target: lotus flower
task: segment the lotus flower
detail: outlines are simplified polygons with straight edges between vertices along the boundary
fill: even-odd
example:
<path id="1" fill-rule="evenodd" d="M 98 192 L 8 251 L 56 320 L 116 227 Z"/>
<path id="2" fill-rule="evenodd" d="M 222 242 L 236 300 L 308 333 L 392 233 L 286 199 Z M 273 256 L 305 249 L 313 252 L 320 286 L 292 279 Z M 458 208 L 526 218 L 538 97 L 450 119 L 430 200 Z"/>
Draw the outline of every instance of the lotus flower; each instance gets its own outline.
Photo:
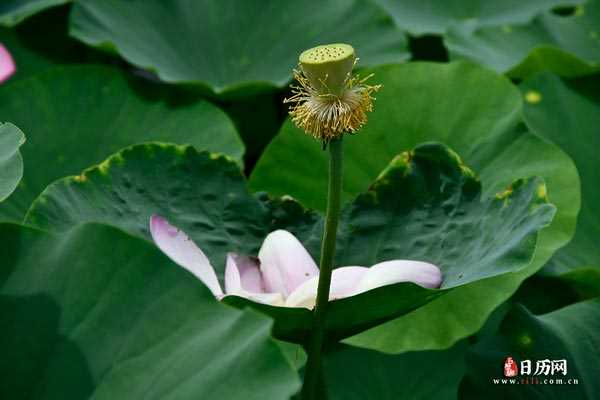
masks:
<path id="1" fill-rule="evenodd" d="M 15 64 L 13 59 L 11 55 L 5 47 L 0 43 L 0 83 L 1 83 L 8 79 L 12 75 L 13 75 L 16 70 Z"/>
<path id="2" fill-rule="evenodd" d="M 150 232 L 155 243 L 168 257 L 200 279 L 212 292 L 219 299 L 226 295 L 234 295 L 244 297 L 256 302 L 279 306 L 314 308 L 316 299 L 319 271 L 313 259 L 295 236 L 288 231 L 278 230 L 268 234 L 259 251 L 258 258 L 228 253 L 226 261 L 225 278 L 225 292 L 221 288 L 214 269 L 209 260 L 199 247 L 184 233 L 159 216 L 152 216 L 150 222 Z M 393 260 L 376 264 L 369 268 L 358 266 L 350 266 L 338 268 L 333 271 L 330 292 L 330 300 L 352 296 L 382 286 L 402 282 L 412 282 L 427 288 L 438 288 L 441 283 L 441 271 L 435 266 L 426 262 L 406 260 Z"/>

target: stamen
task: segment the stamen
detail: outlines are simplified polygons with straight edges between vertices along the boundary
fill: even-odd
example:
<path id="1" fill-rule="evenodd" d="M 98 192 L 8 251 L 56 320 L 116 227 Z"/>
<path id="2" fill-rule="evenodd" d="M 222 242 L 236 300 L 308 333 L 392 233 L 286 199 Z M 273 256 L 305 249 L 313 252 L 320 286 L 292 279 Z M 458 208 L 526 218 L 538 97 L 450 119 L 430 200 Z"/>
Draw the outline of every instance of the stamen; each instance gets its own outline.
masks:
<path id="1" fill-rule="evenodd" d="M 327 142 L 346 133 L 356 133 L 367 121 L 367 112 L 372 111 L 374 97 L 371 95 L 380 89 L 382 85 L 369 85 L 365 83 L 372 75 L 362 78 L 348 74 L 344 83 L 344 89 L 340 95 L 329 93 L 321 94 L 311 84 L 307 77 L 300 70 L 294 70 L 294 77 L 299 85 L 292 85 L 292 97 L 284 99 L 284 103 L 291 103 L 290 113 L 292 120 L 297 126 L 317 139 Z"/>

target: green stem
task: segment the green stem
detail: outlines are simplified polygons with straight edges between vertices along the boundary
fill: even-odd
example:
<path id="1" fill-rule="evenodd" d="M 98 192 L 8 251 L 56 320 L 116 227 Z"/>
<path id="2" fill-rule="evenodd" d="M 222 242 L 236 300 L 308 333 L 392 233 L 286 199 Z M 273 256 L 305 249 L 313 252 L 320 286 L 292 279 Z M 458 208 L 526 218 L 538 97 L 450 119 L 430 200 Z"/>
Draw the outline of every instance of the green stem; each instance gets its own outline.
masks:
<path id="1" fill-rule="evenodd" d="M 324 339 L 324 328 L 329 295 L 335 253 L 337 230 L 340 212 L 342 182 L 343 156 L 342 137 L 331 141 L 329 145 L 330 158 L 329 165 L 329 181 L 327 211 L 321 250 L 319 281 L 311 336 L 307 351 L 308 357 L 304 375 L 304 382 L 302 390 L 302 400 L 316 400 L 318 396 L 318 390 L 322 364 L 321 357 Z"/>

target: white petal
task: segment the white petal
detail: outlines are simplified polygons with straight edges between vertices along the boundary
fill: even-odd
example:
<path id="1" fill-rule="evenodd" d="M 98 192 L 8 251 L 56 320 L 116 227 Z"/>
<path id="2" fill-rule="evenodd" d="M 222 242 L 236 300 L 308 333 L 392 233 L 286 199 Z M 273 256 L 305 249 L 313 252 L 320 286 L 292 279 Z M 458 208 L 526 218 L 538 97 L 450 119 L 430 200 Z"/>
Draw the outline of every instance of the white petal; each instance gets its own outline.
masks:
<path id="1" fill-rule="evenodd" d="M 169 224 L 164 218 L 155 215 L 150 218 L 150 231 L 155 244 L 173 261 L 193 274 L 207 286 L 215 296 L 221 296 L 223 293 L 214 270 L 207 257 L 184 232 Z"/>
<path id="2" fill-rule="evenodd" d="M 407 260 L 393 260 L 376 264 L 369 268 L 357 285 L 355 289 L 354 294 L 365 292 L 374 288 L 401 282 L 412 282 L 427 288 L 438 288 L 442 281 L 441 271 L 434 265 L 426 262 Z"/>
<path id="3" fill-rule="evenodd" d="M 303 307 L 311 309 L 315 307 L 316 301 L 316 297 L 317 293 L 318 283 L 319 276 L 317 275 L 306 281 L 300 285 L 293 291 L 290 294 L 285 301 L 285 307 Z"/>
<path id="4" fill-rule="evenodd" d="M 332 274 L 329 299 L 330 301 L 349 296 L 354 292 L 356 286 L 360 280 L 369 269 L 364 267 L 351 266 L 338 268 L 333 270 Z M 289 296 L 286 300 L 286 307 L 305 307 L 311 309 L 315 307 L 318 285 L 318 275 L 305 282 L 296 288 Z"/>
<path id="5" fill-rule="evenodd" d="M 286 297 L 300 285 L 314 276 L 318 275 L 318 269 L 314 261 L 307 251 L 294 235 L 287 231 L 283 230 L 278 230 L 269 234 L 265 239 L 259 252 L 260 268 L 262 273 L 266 291 L 282 293 Z"/>
<path id="6" fill-rule="evenodd" d="M 225 274 L 225 290 L 228 295 L 234 295 L 244 297 L 257 302 L 279 306 L 284 304 L 282 293 L 265 293 L 262 283 L 262 278 L 256 262 L 252 258 L 229 253 L 227 259 Z"/>
<path id="7" fill-rule="evenodd" d="M 356 266 L 340 267 L 342 268 L 333 269 L 329 300 L 335 300 L 353 295 L 359 282 L 369 270 L 369 268 Z"/>

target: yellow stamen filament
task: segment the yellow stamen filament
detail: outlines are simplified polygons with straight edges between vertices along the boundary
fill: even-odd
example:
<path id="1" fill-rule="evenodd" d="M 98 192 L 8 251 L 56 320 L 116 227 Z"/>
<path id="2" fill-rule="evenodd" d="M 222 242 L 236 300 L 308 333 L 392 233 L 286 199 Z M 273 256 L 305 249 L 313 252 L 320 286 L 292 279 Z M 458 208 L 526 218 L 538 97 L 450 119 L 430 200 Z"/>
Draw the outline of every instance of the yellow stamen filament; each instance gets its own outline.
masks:
<path id="1" fill-rule="evenodd" d="M 284 103 L 291 103 L 289 114 L 296 125 L 317 139 L 327 142 L 346 133 L 354 133 L 362 127 L 367 121 L 367 112 L 372 111 L 375 98 L 371 95 L 380 89 L 381 85 L 370 86 L 365 83 L 372 75 L 361 79 L 356 76 L 346 78 L 345 88 L 339 96 L 330 93 L 326 94 L 319 94 L 306 77 L 299 70 L 294 70 L 294 77 L 299 84 L 292 86 L 292 96 L 284 100 Z"/>

